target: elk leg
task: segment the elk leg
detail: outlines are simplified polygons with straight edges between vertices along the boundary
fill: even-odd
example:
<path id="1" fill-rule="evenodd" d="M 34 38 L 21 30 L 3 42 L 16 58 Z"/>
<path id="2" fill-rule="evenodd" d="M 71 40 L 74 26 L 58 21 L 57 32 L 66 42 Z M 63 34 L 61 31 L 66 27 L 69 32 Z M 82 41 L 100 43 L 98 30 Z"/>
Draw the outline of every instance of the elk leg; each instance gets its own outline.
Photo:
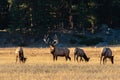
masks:
<path id="1" fill-rule="evenodd" d="M 112 64 L 114 64 L 114 56 L 110 56 L 112 57 L 110 59 Z"/>
<path id="2" fill-rule="evenodd" d="M 69 60 L 71 60 L 71 57 L 68 56 Z"/>
<path id="3" fill-rule="evenodd" d="M 68 58 L 68 57 L 65 56 L 66 62 Z"/>
<path id="4" fill-rule="evenodd" d="M 57 60 L 57 55 L 56 57 L 56 62 Z"/>
<path id="5" fill-rule="evenodd" d="M 103 60 L 103 64 L 106 62 L 106 58 L 108 57 L 104 57 Z"/>
<path id="6" fill-rule="evenodd" d="M 77 56 L 76 59 L 78 62 L 78 57 L 80 56 Z"/>
<path id="7" fill-rule="evenodd" d="M 53 56 L 53 61 L 55 61 L 55 56 Z"/>
<path id="8" fill-rule="evenodd" d="M 80 57 L 80 61 L 83 61 L 82 57 Z"/>
<path id="9" fill-rule="evenodd" d="M 21 57 L 19 57 L 19 63 L 23 62 L 22 61 Z"/>
<path id="10" fill-rule="evenodd" d="M 66 58 L 66 62 L 69 58 L 70 61 L 72 59 L 68 56 L 64 58 Z"/>
<path id="11" fill-rule="evenodd" d="M 24 57 L 22 57 L 21 56 L 20 61 L 24 63 Z"/>

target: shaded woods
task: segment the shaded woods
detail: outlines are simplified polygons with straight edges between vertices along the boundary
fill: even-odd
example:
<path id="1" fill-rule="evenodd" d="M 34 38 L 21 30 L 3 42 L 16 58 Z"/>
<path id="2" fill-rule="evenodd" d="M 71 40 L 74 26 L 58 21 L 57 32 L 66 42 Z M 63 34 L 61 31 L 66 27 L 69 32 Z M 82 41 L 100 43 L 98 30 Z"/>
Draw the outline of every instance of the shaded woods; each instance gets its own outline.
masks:
<path id="1" fill-rule="evenodd" d="M 95 33 L 101 26 L 99 25 L 105 24 L 112 28 L 119 28 L 120 26 L 119 24 L 120 20 L 120 10 L 119 12 L 120 6 L 120 0 L 107 0 L 101 1 L 97 0 L 1 0 L 0 5 L 0 29 L 5 29 L 11 34 L 17 33 L 16 32 L 21 34 L 24 35 L 23 37 L 29 36 L 30 35 L 37 39 L 37 36 L 45 33 L 51 31 L 66 31 L 64 30 L 71 31 L 75 31 L 85 33 L 83 32 L 87 31 L 91 33 Z"/>
<path id="2" fill-rule="evenodd" d="M 14 31 L 18 29 L 23 30 L 20 32 L 25 33 L 27 33 L 32 32 L 33 34 L 37 32 L 38 33 L 44 32 L 48 30 L 49 29 L 51 30 L 60 28 L 63 29 L 72 29 L 79 28 L 79 32 L 82 28 L 85 28 L 85 30 L 93 29 L 94 31 L 94 27 L 104 23 L 105 24 L 109 25 L 111 27 L 119 27 L 120 17 L 120 10 L 119 12 L 120 6 L 120 1 L 118 0 L 106 0 L 102 1 L 90 0 L 51 0 L 10 0 L 2 0 L 0 4 L 0 28 L 8 28 L 12 31 Z"/>

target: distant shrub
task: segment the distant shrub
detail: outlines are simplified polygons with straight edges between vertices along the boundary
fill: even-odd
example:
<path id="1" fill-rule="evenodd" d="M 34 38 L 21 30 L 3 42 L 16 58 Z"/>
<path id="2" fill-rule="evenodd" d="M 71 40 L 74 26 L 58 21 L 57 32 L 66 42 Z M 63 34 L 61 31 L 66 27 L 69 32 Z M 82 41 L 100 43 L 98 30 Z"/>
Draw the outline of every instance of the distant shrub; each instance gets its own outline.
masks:
<path id="1" fill-rule="evenodd" d="M 78 41 L 76 39 L 72 38 L 69 40 L 70 45 L 71 44 L 76 44 Z"/>
<path id="2" fill-rule="evenodd" d="M 29 45 L 26 43 L 20 43 L 16 45 L 19 46 L 23 46 L 24 47 Z"/>
<path id="3" fill-rule="evenodd" d="M 99 42 L 103 42 L 103 39 L 98 37 L 94 38 L 90 38 L 92 39 L 87 38 L 83 38 L 79 43 L 80 44 L 89 45 L 87 46 L 94 45 L 95 45 L 99 43 Z"/>
<path id="4" fill-rule="evenodd" d="M 73 37 L 80 38 L 88 38 L 84 35 L 79 33 L 80 34 L 74 34 Z"/>

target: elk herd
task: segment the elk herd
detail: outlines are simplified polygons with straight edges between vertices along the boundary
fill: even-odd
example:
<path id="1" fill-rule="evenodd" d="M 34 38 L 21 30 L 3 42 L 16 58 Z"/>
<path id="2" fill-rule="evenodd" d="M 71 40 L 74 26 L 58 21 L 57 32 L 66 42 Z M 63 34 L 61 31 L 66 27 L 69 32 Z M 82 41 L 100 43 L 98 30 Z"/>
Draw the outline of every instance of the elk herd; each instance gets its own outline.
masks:
<path id="1" fill-rule="evenodd" d="M 53 41 L 50 41 L 49 37 L 48 39 L 48 35 L 45 35 L 43 41 L 47 44 L 49 45 L 51 55 L 53 56 L 53 61 L 57 60 L 55 61 L 57 61 L 58 57 L 65 57 L 66 61 L 69 60 L 71 60 L 70 54 L 70 50 L 69 49 L 64 47 L 65 48 L 61 47 L 57 47 L 56 44 L 58 43 L 58 39 L 56 35 L 54 37 Z M 111 63 L 114 64 L 114 56 L 112 54 L 112 50 L 108 47 L 104 47 L 100 55 L 100 65 L 102 60 L 104 65 L 105 61 L 106 63 L 107 58 L 110 59 Z M 83 49 L 76 47 L 74 50 L 74 61 L 77 60 L 77 62 L 79 57 L 81 62 L 82 61 L 84 60 L 86 62 L 88 62 L 90 59 L 90 57 L 88 57 Z M 25 63 L 27 59 L 28 58 L 24 57 L 23 47 L 22 49 L 22 47 L 18 47 L 15 52 L 16 56 L 16 63 L 17 63 L 19 59 L 19 62 Z"/>

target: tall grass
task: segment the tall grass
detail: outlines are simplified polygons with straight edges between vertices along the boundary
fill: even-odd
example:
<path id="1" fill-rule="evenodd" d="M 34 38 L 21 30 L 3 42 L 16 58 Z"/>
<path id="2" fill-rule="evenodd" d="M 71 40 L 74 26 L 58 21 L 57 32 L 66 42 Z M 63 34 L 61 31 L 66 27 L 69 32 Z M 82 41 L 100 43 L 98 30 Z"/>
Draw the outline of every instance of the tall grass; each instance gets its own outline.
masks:
<path id="1" fill-rule="evenodd" d="M 15 63 L 15 56 L 14 52 L 15 48 L 1 48 L 0 51 L 0 80 L 119 80 L 120 76 L 119 74 L 120 72 L 120 60 L 119 47 L 114 47 L 111 48 L 115 57 L 115 64 L 111 64 L 109 60 L 107 60 L 107 62 L 105 65 L 101 64 L 100 66 L 100 62 L 99 60 L 101 48 L 96 48 L 86 47 L 88 48 L 83 48 L 88 56 L 90 57 L 90 62 L 77 62 L 73 60 L 73 56 L 74 48 L 70 48 L 72 61 L 65 61 L 65 58 L 59 57 L 58 56 L 58 61 L 54 61 L 52 60 L 52 56 L 49 52 L 49 49 L 47 48 L 24 48 L 25 54 L 25 55 L 28 59 L 26 63 L 25 64 Z"/>

